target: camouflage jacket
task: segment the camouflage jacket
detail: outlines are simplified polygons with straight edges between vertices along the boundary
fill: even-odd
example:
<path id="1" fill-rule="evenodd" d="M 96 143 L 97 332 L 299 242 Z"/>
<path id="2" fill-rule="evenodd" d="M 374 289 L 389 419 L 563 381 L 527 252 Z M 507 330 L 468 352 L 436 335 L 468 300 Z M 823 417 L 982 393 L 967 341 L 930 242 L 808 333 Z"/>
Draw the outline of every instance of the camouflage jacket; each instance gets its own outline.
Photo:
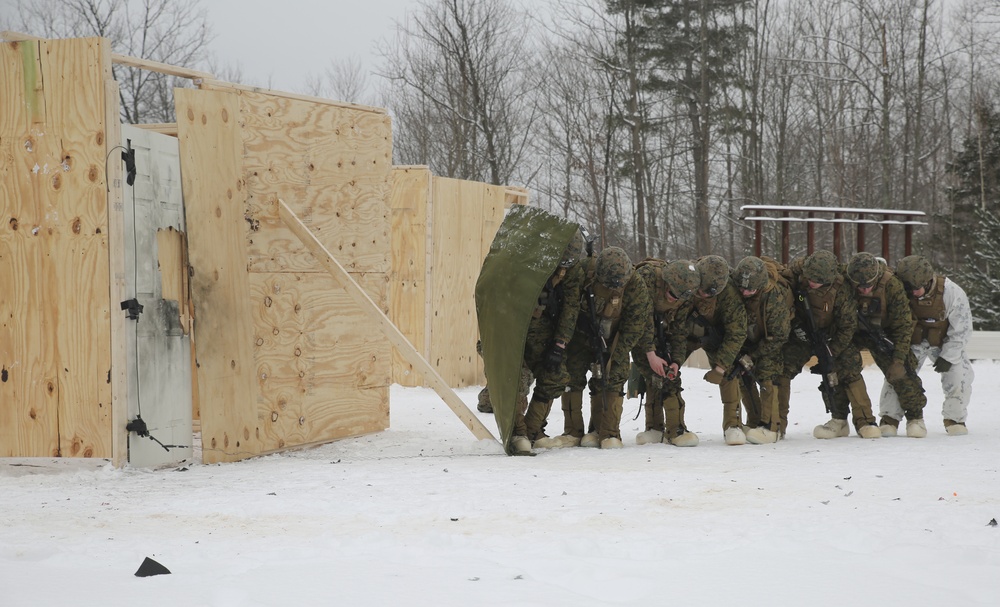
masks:
<path id="1" fill-rule="evenodd" d="M 889 269 L 884 269 L 872 292 L 867 296 L 856 294 L 857 312 L 866 316 L 875 328 L 879 326 L 894 346 L 893 358 L 901 362 L 906 360 L 910 352 L 910 346 L 914 325 L 909 300 L 901 281 Z M 871 350 L 872 338 L 864 334 L 859 326 L 856 336 L 858 344 Z"/>
<path id="2" fill-rule="evenodd" d="M 669 353 L 671 358 L 679 364 L 683 363 L 685 352 L 685 343 L 687 335 L 686 323 L 692 309 L 693 304 L 691 300 L 683 300 L 667 301 L 666 288 L 659 274 L 668 262 L 658 260 L 644 262 L 637 267 L 636 272 L 643 280 L 651 302 L 650 329 L 648 340 L 644 338 L 635 346 L 633 355 L 657 350 L 661 355 Z M 661 327 L 666 343 L 662 344 L 657 343 L 658 327 Z"/>
<path id="3" fill-rule="evenodd" d="M 609 350 L 609 355 L 612 359 L 621 352 L 628 352 L 639 344 L 652 344 L 652 328 L 649 321 L 651 315 L 652 305 L 643 279 L 635 271 L 628 279 L 623 290 L 620 307 L 613 313 L 608 313 L 614 306 L 599 295 L 595 296 L 596 319 L 592 319 L 589 305 L 588 292 L 592 290 L 596 294 L 602 291 L 594 275 L 592 264 L 590 264 L 582 291 L 574 339 L 591 340 L 595 321 L 599 326 L 603 319 L 611 328 L 604 334 Z"/>
<path id="4" fill-rule="evenodd" d="M 717 365 L 727 369 L 731 367 L 743 346 L 747 336 L 747 315 L 743 302 L 734 282 L 730 279 L 723 290 L 713 297 L 707 298 L 694 297 L 692 311 L 688 318 L 688 337 L 697 337 L 700 332 L 710 327 L 722 335 L 721 344 L 717 347 L 705 347 L 706 352 L 712 365 Z M 698 347 L 689 338 L 688 344 L 692 352 Z"/>
<path id="5" fill-rule="evenodd" d="M 747 337 L 743 350 L 749 354 L 762 377 L 779 373 L 782 365 L 782 348 L 788 337 L 791 327 L 791 319 L 793 314 L 791 289 L 782 281 L 777 281 L 771 278 L 766 287 L 751 297 L 743 299 L 747 315 Z"/>
<path id="6" fill-rule="evenodd" d="M 536 317 L 548 312 L 553 319 L 554 331 L 553 340 L 568 343 L 573 336 L 575 329 L 580 308 L 580 301 L 583 284 L 586 278 L 586 272 L 582 263 L 577 263 L 569 267 L 554 287 L 552 283 L 560 273 L 560 267 L 556 270 L 546 283 L 542 293 L 539 297 L 539 307 L 543 309 L 536 313 Z M 547 309 L 550 305 L 556 307 L 555 313 Z"/>
<path id="7" fill-rule="evenodd" d="M 796 300 L 794 316 L 792 320 L 792 330 L 801 329 L 808 333 L 810 329 L 808 320 L 802 306 L 809 305 L 819 328 L 825 331 L 832 356 L 837 357 L 851 344 L 857 327 L 857 303 L 853 295 L 853 290 L 849 282 L 841 277 L 835 283 L 816 289 L 810 289 L 808 281 L 801 275 L 801 260 L 797 260 L 788 266 L 791 274 L 793 289 L 793 296 Z M 804 302 L 797 300 L 800 296 L 804 298 Z"/>

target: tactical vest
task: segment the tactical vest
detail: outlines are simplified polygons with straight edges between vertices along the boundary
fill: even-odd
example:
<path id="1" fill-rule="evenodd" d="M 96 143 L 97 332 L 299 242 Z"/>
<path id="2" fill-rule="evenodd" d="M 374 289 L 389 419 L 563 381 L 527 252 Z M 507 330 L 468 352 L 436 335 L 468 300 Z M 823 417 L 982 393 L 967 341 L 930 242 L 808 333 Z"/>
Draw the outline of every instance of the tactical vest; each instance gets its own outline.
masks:
<path id="1" fill-rule="evenodd" d="M 881 276 L 876 284 L 867 296 L 857 293 L 858 311 L 869 320 L 873 328 L 881 328 L 887 317 L 886 302 L 886 286 L 889 281 L 894 275 L 890 269 L 883 267 Z"/>
<path id="2" fill-rule="evenodd" d="M 760 292 L 749 298 L 744 299 L 747 316 L 747 342 L 756 343 L 768 339 L 767 326 L 765 316 L 765 311 L 772 297 L 782 296 L 784 300 L 784 304 L 794 315 L 794 300 L 791 290 L 782 276 L 776 274 L 772 274 L 765 288 Z M 785 287 L 784 292 L 777 288 L 779 283 Z"/>
<path id="3" fill-rule="evenodd" d="M 554 273 L 550 276 L 538 298 L 538 304 L 533 313 L 533 318 L 540 318 L 547 309 L 550 317 L 554 319 L 557 318 L 562 304 L 561 290 L 559 287 L 567 272 L 567 268 L 563 267 L 558 267 Z"/>
<path id="4" fill-rule="evenodd" d="M 844 280 L 842 276 L 838 275 L 830 286 L 824 289 L 810 289 L 808 280 L 804 277 L 799 278 L 800 292 L 805 293 L 805 299 L 811 309 L 813 318 L 817 329 L 826 330 L 833 324 L 834 307 L 837 294 Z"/>
<path id="5" fill-rule="evenodd" d="M 914 298 L 910 293 L 910 308 L 916 322 L 910 343 L 916 345 L 926 339 L 931 347 L 940 347 L 949 327 L 949 323 L 943 297 L 945 277 L 940 275 L 936 275 L 929 293 L 920 298 Z"/>
<path id="6" fill-rule="evenodd" d="M 602 336 L 608 340 L 617 330 L 622 312 L 624 288 L 620 290 L 609 289 L 596 280 L 596 256 L 587 265 L 586 289 L 594 294 L 596 313 Z M 581 310 L 580 319 L 589 318 L 590 313 L 589 306 L 585 295 Z"/>

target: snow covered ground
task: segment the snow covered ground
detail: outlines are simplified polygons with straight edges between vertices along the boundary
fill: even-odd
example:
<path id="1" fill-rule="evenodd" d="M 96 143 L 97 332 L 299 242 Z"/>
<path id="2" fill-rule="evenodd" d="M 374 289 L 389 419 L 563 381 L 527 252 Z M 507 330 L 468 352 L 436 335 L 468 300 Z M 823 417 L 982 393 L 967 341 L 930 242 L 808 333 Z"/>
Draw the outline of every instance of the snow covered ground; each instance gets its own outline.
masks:
<path id="1" fill-rule="evenodd" d="M 838 605 L 996 605 L 1000 599 L 1000 528 L 989 524 L 1000 517 L 1000 362 L 978 362 L 967 437 L 947 437 L 940 422 L 941 383 L 930 368 L 922 372 L 928 391 L 928 438 L 814 440 L 811 428 L 826 420 L 815 377 L 804 373 L 794 383 L 788 439 L 773 445 L 729 447 L 722 442 L 719 394 L 695 369 L 685 370 L 689 425 L 703 440 L 695 449 L 635 444 L 637 400 L 626 401 L 622 451 L 575 449 L 539 453 L 538 457 L 506 457 L 498 444 L 476 440 L 430 389 L 391 389 L 391 429 L 380 434 L 233 464 L 188 466 L 167 470 L 114 469 L 101 460 L 0 460 L 0 606 L 66 605 L 434 605 Z M 146 556 L 169 568 L 172 574 L 137 579 L 133 574 Z M 882 386 L 877 368 L 864 372 L 872 395 Z M 556 406 L 548 427 L 561 430 L 562 417 Z M 473 410 L 476 388 L 459 392 Z M 478 414 L 495 433 L 492 415 Z"/>

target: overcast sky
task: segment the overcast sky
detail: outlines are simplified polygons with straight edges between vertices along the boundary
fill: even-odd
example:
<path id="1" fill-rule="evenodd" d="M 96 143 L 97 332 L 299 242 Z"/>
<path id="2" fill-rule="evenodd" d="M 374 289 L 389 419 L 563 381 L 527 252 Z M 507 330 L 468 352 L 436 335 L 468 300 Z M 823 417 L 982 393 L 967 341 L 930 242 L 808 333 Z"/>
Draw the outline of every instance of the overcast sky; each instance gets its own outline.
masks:
<path id="1" fill-rule="evenodd" d="M 377 61 L 376 45 L 379 40 L 393 34 L 396 21 L 402 21 L 407 9 L 414 10 L 419 5 L 413 0 L 242 0 L 211 0 L 203 2 L 216 36 L 211 48 L 220 65 L 239 65 L 247 82 L 280 90 L 297 91 L 304 89 L 307 77 L 323 73 L 332 60 L 354 56 L 370 67 Z"/>

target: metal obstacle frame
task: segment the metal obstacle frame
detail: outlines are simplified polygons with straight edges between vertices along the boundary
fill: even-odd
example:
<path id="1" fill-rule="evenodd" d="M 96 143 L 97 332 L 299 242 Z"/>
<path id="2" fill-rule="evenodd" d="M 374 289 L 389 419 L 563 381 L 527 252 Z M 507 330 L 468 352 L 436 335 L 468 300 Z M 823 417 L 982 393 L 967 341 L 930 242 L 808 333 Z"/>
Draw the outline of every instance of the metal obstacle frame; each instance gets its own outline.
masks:
<path id="1" fill-rule="evenodd" d="M 787 206 L 775 205 L 742 205 L 740 219 L 754 223 L 754 255 L 759 257 L 762 253 L 763 241 L 763 223 L 768 222 L 781 222 L 781 262 L 788 264 L 790 255 L 790 227 L 792 223 L 806 223 L 807 255 L 815 251 L 815 227 L 818 223 L 831 225 L 833 230 L 833 254 L 841 260 L 841 234 L 844 223 L 857 225 L 857 251 L 865 251 L 866 225 L 881 226 L 881 256 L 888 261 L 890 248 L 890 229 L 894 226 L 902 226 L 904 230 L 904 255 L 912 254 L 912 234 L 914 226 L 928 225 L 923 219 L 927 214 L 921 211 L 837 207 Z M 774 217 L 768 213 L 778 213 Z"/>

